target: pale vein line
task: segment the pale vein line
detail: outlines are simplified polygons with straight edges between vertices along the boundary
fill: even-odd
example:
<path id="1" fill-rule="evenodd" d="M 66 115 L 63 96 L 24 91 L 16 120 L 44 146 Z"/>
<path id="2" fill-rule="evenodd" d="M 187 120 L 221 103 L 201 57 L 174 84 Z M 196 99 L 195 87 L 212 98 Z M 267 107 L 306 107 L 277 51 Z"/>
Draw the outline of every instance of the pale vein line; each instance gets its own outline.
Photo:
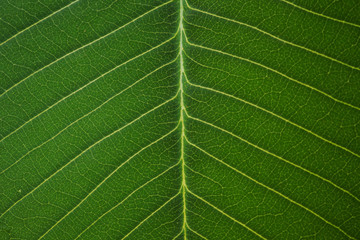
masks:
<path id="1" fill-rule="evenodd" d="M 306 128 L 299 125 L 287 119 L 268 110 L 257 105 L 227 93 L 211 88 L 196 84 L 190 82 L 187 77 L 185 73 L 184 74 L 185 78 L 189 84 L 190 85 L 199 88 L 214 92 L 234 99 L 256 108 L 274 116 L 296 127 L 301 129 L 314 136 L 332 145 L 350 153 L 351 154 L 359 158 L 360 158 L 360 155 L 357 154 L 346 148 L 319 135 Z"/>
<path id="2" fill-rule="evenodd" d="M 186 180 L 185 171 L 184 148 L 184 137 L 185 133 L 184 116 L 185 105 L 184 103 L 183 76 L 184 71 L 183 50 L 183 30 L 184 32 L 183 23 L 183 10 L 184 12 L 183 4 L 183 0 L 180 0 L 180 12 L 179 29 L 180 33 L 179 44 L 180 66 L 179 86 L 180 96 L 180 112 L 181 134 L 181 154 L 180 158 L 181 162 L 181 169 L 182 185 L 181 183 L 183 206 L 183 224 L 182 228 L 184 233 L 184 240 L 188 239 L 187 238 L 187 231 L 186 226 L 187 222 L 186 205 Z"/>
<path id="3" fill-rule="evenodd" d="M 63 132 L 70 127 L 78 122 L 82 119 L 85 118 L 91 114 L 99 109 L 113 99 L 117 97 L 126 91 L 130 89 L 135 85 L 145 79 L 159 70 L 173 63 L 177 60 L 178 56 L 175 59 L 170 62 L 163 65 L 139 79 L 127 87 L 111 97 L 104 102 L 100 105 L 86 114 L 79 118 L 75 121 L 68 125 L 60 131 L 55 135 L 36 147 L 35 147 L 29 151 L 1 172 L 0 175 L 2 174 L 15 165 L 19 162 L 25 157 L 35 150 L 41 147 L 50 141 L 54 139 Z"/>
<path id="4" fill-rule="evenodd" d="M 208 239 L 199 233 L 194 230 L 187 224 L 186 223 L 187 228 L 194 233 L 203 239 L 208 240 Z"/>
<path id="5" fill-rule="evenodd" d="M 224 132 L 238 139 L 255 148 L 282 161 L 306 172 L 330 184 L 336 188 L 347 194 L 353 198 L 360 203 L 360 199 L 358 198 L 347 190 L 346 190 L 327 179 L 305 168 L 292 162 L 265 149 L 253 143 L 252 143 L 245 139 L 229 131 L 219 127 L 213 124 L 197 118 L 191 116 L 185 111 L 186 114 L 189 118 L 197 121 L 212 127 Z"/>
<path id="6" fill-rule="evenodd" d="M 254 107 L 258 107 L 262 110 L 267 111 L 256 105 L 239 98 L 236 97 L 232 95 L 222 92 L 218 90 L 191 83 L 188 79 L 185 73 L 185 78 L 186 78 L 188 83 L 196 87 L 202 88 L 207 90 L 216 92 L 220 94 L 223 94 L 243 102 L 246 103 L 250 104 L 248 105 L 253 105 Z M 230 76 L 234 76 L 239 77 L 239 76 L 223 70 L 222 69 L 214 68 L 210 66 L 208 66 L 196 61 L 196 60 L 190 57 L 186 52 L 187 51 L 183 51 L 186 56 L 192 61 L 201 66 L 205 68 L 208 68 L 214 70 L 223 72 L 229 75 Z M 342 148 L 346 148 L 340 145 L 339 145 Z M 357 157 L 360 157 L 358 156 L 360 155 L 356 154 Z M 312 131 L 308 130 L 306 130 L 310 132 Z M 271 113 L 270 110 L 269 113 Z M 328 141 L 332 142 L 329 140 L 328 140 Z M 335 144 L 337 145 L 339 144 Z"/>
<path id="7" fill-rule="evenodd" d="M 190 56 L 185 50 L 183 51 L 185 56 L 190 59 L 190 60 L 198 65 L 199 65 L 204 68 L 206 68 L 212 70 L 219 71 L 228 75 L 228 76 L 241 77 L 242 77 L 242 76 L 232 73 L 229 71 L 223 70 L 225 69 L 218 68 L 203 64 L 191 57 Z"/>
<path id="8" fill-rule="evenodd" d="M 18 85 L 23 82 L 27 79 L 41 71 L 46 68 L 61 60 L 74 53 L 90 45 L 103 39 L 112 34 L 134 22 L 152 12 L 172 2 L 174 0 L 170 0 L 170 1 L 164 3 L 154 8 L 135 18 L 129 22 L 114 30 L 101 37 L 96 39 L 91 42 L 76 49 L 66 54 L 52 62 L 45 66 L 37 70 L 23 79 L 18 82 L 8 89 L 1 94 L 0 97 L 1 97 L 9 91 Z"/>
<path id="9" fill-rule="evenodd" d="M 237 223 L 251 232 L 259 237 L 263 239 L 267 239 L 261 235 L 260 234 L 256 232 L 245 224 L 239 221 L 226 213 L 212 204 L 207 201 L 199 196 L 188 189 L 187 190 L 188 192 L 197 198 L 213 208 L 227 217 L 233 221 Z"/>
<path id="10" fill-rule="evenodd" d="M 144 147 L 134 154 L 120 165 L 112 172 L 102 181 L 83 199 L 72 209 L 68 212 L 41 236 L 39 239 L 41 239 L 46 235 L 63 220 L 70 214 L 74 211 L 91 195 L 100 187 L 114 174 L 122 167 L 132 159 L 142 152 L 143 151 L 155 144 L 165 138 L 172 133 L 178 128 L 176 126 L 176 128 L 172 130 L 168 133 L 160 138 Z M 90 225 L 75 238 L 76 240 L 81 235 L 88 229 L 104 216 L 111 211 L 116 208 L 123 203 L 135 193 L 153 181 L 157 179 L 179 164 L 179 161 L 178 163 L 172 166 L 153 178 L 149 180 L 145 183 L 133 191 L 127 196 L 119 203 L 103 214 Z"/>
<path id="11" fill-rule="evenodd" d="M 10 136 L 15 133 L 27 124 L 36 118 L 49 110 L 58 104 L 90 85 L 106 75 L 121 67 L 134 60 L 158 48 L 167 43 L 176 37 L 177 33 L 174 36 L 169 39 L 150 49 L 126 61 L 104 73 L 100 75 L 100 76 L 89 82 L 75 91 L 64 97 L 52 105 L 41 112 L 24 123 L 19 127 L 9 134 L 0 140 L 0 142 L 1 142 Z"/>
<path id="12" fill-rule="evenodd" d="M 183 74 L 186 78 L 184 68 L 182 51 L 183 53 L 183 34 L 187 40 L 185 33 L 185 29 L 183 27 L 183 0 L 180 0 L 180 20 L 179 29 L 181 33 L 180 38 L 180 79 L 179 88 L 181 95 L 181 99 L 180 103 L 181 107 L 180 114 L 180 122 L 182 123 L 181 140 L 181 151 L 182 173 L 182 185 L 181 190 L 182 188 L 183 208 L 183 214 L 184 218 L 183 223 L 184 239 L 187 239 L 186 231 L 187 227 L 191 231 L 205 239 L 204 237 L 196 232 L 190 228 L 187 222 L 186 209 L 186 191 L 191 193 L 186 184 L 185 170 L 184 149 L 184 139 L 186 139 L 185 133 L 184 116 L 184 111 L 186 115 L 187 114 L 184 102 L 183 96 L 184 92 L 183 87 Z M 238 223 L 250 231 L 264 239 L 263 237 L 250 228 L 246 226 L 246 225 L 235 220 Z"/>
<path id="13" fill-rule="evenodd" d="M 293 46 L 304 50 L 320 56 L 348 67 L 353 69 L 360 70 L 360 68 L 351 65 L 334 58 L 327 55 L 308 48 L 291 42 L 283 39 L 263 30 L 251 25 L 232 19 L 218 15 L 217 15 L 213 13 L 194 8 L 189 5 L 186 0 L 185 1 L 189 9 L 211 16 L 218 18 L 244 26 L 255 30 L 273 38 L 286 44 L 292 45 Z"/>
<path id="14" fill-rule="evenodd" d="M 283 2 L 293 6 L 294 7 L 310 13 L 315 15 L 323 17 L 331 20 L 345 24 L 352 25 L 350 26 L 360 27 L 360 25 L 354 23 L 348 22 L 347 21 L 338 19 L 319 13 L 313 11 L 300 6 L 293 3 L 285 0 L 280 0 Z"/>
<path id="15" fill-rule="evenodd" d="M 59 169 L 47 178 L 32 190 L 25 195 L 8 208 L 5 212 L 1 214 L 0 218 L 2 217 L 21 201 L 31 194 L 48 181 L 54 176 L 61 171 L 66 167 L 93 147 L 100 143 L 104 140 L 110 137 L 131 125 L 145 116 L 166 104 L 177 98 L 178 92 L 175 96 L 157 106 L 150 110 L 145 113 L 141 114 L 141 115 L 132 121 L 99 140 L 87 148 Z"/>
<path id="16" fill-rule="evenodd" d="M 189 144 L 193 146 L 207 155 L 221 163 L 234 171 L 240 174 L 254 182 L 259 185 L 275 193 L 294 204 L 298 206 L 311 213 L 329 225 L 335 228 L 351 239 L 355 239 L 344 231 L 339 227 L 330 222 L 321 216 L 310 209 L 297 202 L 286 196 L 274 189 L 262 183 L 242 172 L 228 164 L 212 155 L 204 150 L 198 146 L 192 143 L 186 138 L 186 140 Z"/>
<path id="17" fill-rule="evenodd" d="M 147 217 L 142 221 L 126 235 L 122 238 L 122 240 L 126 238 L 130 235 L 145 222 L 150 218 L 157 212 L 159 211 L 175 198 L 182 192 L 179 192 L 176 194 L 167 201 L 157 209 L 153 212 Z"/>
<path id="18" fill-rule="evenodd" d="M 263 68 L 273 72 L 286 78 L 294 82 L 304 86 L 311 89 L 312 90 L 317 92 L 328 97 L 337 102 L 358 110 L 360 110 L 360 108 L 348 103 L 335 98 L 328 94 L 320 90 L 309 85 L 299 81 L 291 77 L 287 76 L 287 75 L 276 70 L 266 66 L 260 63 L 253 61 L 249 59 L 245 58 L 225 52 L 219 51 L 221 50 L 214 49 L 200 45 L 192 43 L 189 41 L 185 33 L 185 31 L 183 31 L 184 33 L 185 39 L 188 44 L 195 47 L 218 53 L 234 58 L 244 61 L 245 61 Z"/>
<path id="19" fill-rule="evenodd" d="M 42 19 L 36 22 L 29 26 L 18 32 L 17 33 L 6 40 L 4 42 L 0 43 L 0 47 L 1 46 L 7 42 L 21 34 L 29 29 L 42 22 L 56 14 L 65 9 L 69 7 L 79 1 L 80 0 L 76 0 L 54 12 Z"/>
<path id="20" fill-rule="evenodd" d="M 171 239 L 173 240 L 177 239 L 183 232 L 183 229 L 181 229 L 181 231 L 173 238 Z"/>
<path id="21" fill-rule="evenodd" d="M 223 189 L 225 188 L 218 182 L 217 182 L 211 178 L 197 171 L 185 164 L 186 168 L 188 169 L 192 172 L 198 175 L 199 175 L 204 178 L 212 182 L 217 185 L 218 185 Z"/>

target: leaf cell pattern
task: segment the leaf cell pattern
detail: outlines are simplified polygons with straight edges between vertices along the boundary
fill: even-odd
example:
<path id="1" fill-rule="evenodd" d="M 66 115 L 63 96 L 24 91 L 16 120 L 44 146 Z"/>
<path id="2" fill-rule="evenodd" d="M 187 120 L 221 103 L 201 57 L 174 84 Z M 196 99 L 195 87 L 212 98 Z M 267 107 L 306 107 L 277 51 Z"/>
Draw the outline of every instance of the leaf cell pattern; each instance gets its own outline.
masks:
<path id="1" fill-rule="evenodd" d="M 0 2 L 0 186 L 0 239 L 360 239 L 360 17 L 360 4 L 355 0 L 334 1 L 274 0 L 227 0 L 223 1 L 197 0 L 101 0 L 9 1 Z"/>

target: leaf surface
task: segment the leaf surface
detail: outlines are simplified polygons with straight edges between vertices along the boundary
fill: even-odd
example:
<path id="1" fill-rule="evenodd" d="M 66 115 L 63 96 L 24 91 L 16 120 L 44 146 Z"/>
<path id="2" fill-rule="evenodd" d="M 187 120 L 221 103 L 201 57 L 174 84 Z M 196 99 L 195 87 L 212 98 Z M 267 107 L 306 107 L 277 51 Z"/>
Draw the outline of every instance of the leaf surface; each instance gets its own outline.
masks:
<path id="1" fill-rule="evenodd" d="M 233 0 L 219 1 L 201 0 L 152 0 L 96 1 L 76 0 L 28 1 L 1 1 L 0 6 L 0 186 L 0 239 L 352 239 L 360 239 L 360 4 L 355 0 L 334 1 L 272 0 L 253 1 Z"/>

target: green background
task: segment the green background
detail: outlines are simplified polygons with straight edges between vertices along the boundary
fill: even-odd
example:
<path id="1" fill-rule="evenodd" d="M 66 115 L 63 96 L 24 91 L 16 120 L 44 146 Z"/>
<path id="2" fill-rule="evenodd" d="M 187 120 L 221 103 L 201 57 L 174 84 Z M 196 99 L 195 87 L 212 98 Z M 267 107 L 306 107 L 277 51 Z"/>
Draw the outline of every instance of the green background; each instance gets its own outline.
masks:
<path id="1" fill-rule="evenodd" d="M 158 0 L 42 0 L 0 1 L 0 239 L 360 239 L 360 3 L 356 0 L 333 1 L 281 0 L 172 0 L 168 1 Z"/>

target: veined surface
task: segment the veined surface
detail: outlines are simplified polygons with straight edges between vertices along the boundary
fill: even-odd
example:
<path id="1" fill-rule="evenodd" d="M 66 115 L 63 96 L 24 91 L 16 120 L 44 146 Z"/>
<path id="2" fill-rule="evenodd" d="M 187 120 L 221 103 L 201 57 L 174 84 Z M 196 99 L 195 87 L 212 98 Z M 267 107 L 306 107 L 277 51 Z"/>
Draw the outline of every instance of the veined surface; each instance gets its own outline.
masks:
<path id="1" fill-rule="evenodd" d="M 110 0 L 92 1 L 80 0 L 32 1 L 0 1 L 0 4 L 0 225 L 0 239 L 217 239 L 360 239 L 360 3 L 355 0 L 334 1 L 274 0 L 229 0 L 221 1 L 199 0 Z"/>

